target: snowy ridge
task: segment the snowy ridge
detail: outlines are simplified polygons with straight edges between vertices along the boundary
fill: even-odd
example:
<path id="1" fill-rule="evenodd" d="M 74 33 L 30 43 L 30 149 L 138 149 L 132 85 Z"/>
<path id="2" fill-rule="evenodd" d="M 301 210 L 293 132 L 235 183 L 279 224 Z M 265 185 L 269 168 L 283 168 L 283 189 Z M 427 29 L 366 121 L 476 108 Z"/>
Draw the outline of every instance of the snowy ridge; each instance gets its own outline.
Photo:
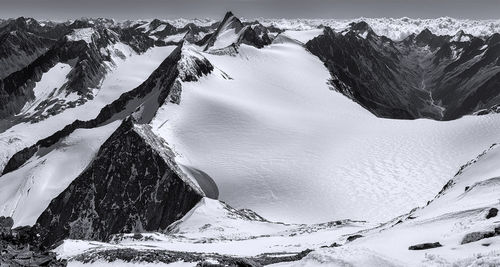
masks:
<path id="1" fill-rule="evenodd" d="M 181 53 L 181 58 L 178 63 L 177 66 L 179 73 L 179 77 L 181 81 L 185 81 L 196 80 L 204 74 L 208 74 L 213 68 L 211 64 L 195 47 L 185 43 L 183 46 Z"/>
<path id="2" fill-rule="evenodd" d="M 175 156 L 164 140 L 154 134 L 151 130 L 151 126 L 147 125 L 135 124 L 134 122 L 134 131 L 142 137 L 149 146 L 157 152 L 164 160 L 168 164 L 169 168 L 177 174 L 180 179 L 181 179 L 199 194 L 203 196 L 205 195 L 195 179 L 193 179 L 189 176 L 183 172 L 175 160 Z"/>
<path id="3" fill-rule="evenodd" d="M 49 204 L 51 200 L 61 193 L 87 166 L 92 160 L 101 145 L 115 130 L 119 126 L 119 122 L 115 122 L 104 126 L 92 129 L 79 129 L 50 148 L 45 148 L 34 156 L 20 168 L 12 172 L 0 177 L 0 216 L 11 216 L 14 220 L 15 226 L 33 225 L 41 214 Z"/>
<path id="4" fill-rule="evenodd" d="M 350 23 L 364 21 L 368 23 L 373 29 L 376 34 L 385 36 L 395 40 L 400 40 L 412 34 L 417 34 L 426 28 L 435 34 L 440 35 L 448 35 L 452 36 L 461 30 L 468 34 L 475 36 L 488 36 L 494 33 L 500 33 L 500 19 L 494 20 L 457 19 L 449 17 L 444 17 L 432 19 L 423 19 L 403 17 L 404 18 L 366 18 L 362 17 L 351 19 L 302 19 L 268 18 L 240 18 L 244 22 L 252 22 L 257 20 L 265 26 L 274 26 L 281 29 L 288 30 L 308 30 L 320 27 L 321 25 L 330 27 L 336 31 L 341 31 L 348 28 Z M 189 23 L 193 23 L 200 26 L 208 26 L 218 21 L 209 19 L 186 19 L 182 18 L 173 20 L 163 20 L 170 23 L 176 27 L 183 27 Z"/>

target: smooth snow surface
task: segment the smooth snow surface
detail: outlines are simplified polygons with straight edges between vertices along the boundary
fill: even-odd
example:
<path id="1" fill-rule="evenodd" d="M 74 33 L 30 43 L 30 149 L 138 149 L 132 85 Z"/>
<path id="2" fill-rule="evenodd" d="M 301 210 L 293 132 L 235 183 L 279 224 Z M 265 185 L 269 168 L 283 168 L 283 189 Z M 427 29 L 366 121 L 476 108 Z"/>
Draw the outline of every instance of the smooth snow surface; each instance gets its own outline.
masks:
<path id="1" fill-rule="evenodd" d="M 298 41 L 305 44 L 306 43 L 316 37 L 322 34 L 323 34 L 323 29 L 312 29 L 310 30 L 288 30 L 282 33 L 282 35 L 284 35 L 290 38 Z"/>
<path id="2" fill-rule="evenodd" d="M 56 197 L 67 188 L 70 183 L 81 173 L 93 158 L 102 144 L 117 128 L 121 122 L 117 121 L 104 126 L 92 129 L 78 129 L 74 132 L 50 148 L 43 149 L 36 154 L 21 167 L 14 171 L 0 177 L 0 216 L 11 216 L 14 220 L 14 227 L 28 225 L 33 225 L 41 214 L 49 204 L 52 199 Z"/>
<path id="3" fill-rule="evenodd" d="M 417 120 L 393 120 L 377 118 L 344 96 L 331 90 L 327 83 L 330 76 L 323 63 L 299 45 L 289 42 L 258 49 L 242 45 L 237 56 L 221 56 L 204 54 L 216 68 L 213 73 L 197 82 L 183 83 L 181 105 L 166 105 L 161 108 L 152 122 L 153 130 L 165 139 L 178 154 L 179 163 L 204 171 L 213 178 L 219 190 L 219 198 L 235 208 L 250 208 L 266 218 L 274 221 L 315 223 L 347 218 L 380 222 L 404 213 L 432 198 L 453 175 L 460 166 L 500 139 L 500 115 L 468 116 L 455 121 L 441 122 L 423 119 Z"/>

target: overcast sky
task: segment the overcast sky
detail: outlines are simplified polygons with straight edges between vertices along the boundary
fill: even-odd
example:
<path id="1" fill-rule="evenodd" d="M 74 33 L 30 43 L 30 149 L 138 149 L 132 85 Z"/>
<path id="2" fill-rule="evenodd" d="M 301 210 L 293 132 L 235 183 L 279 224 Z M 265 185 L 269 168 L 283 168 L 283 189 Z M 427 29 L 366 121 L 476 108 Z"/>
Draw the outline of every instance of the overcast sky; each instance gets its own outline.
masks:
<path id="1" fill-rule="evenodd" d="M 238 16 L 248 18 L 264 17 L 271 18 L 337 18 L 376 17 L 397 17 L 432 18 L 446 16 L 458 18 L 493 19 L 500 18 L 500 0 L 359 0 L 77 0 L 0 0 L 0 17 L 7 18 L 22 16 L 44 19 L 64 19 L 86 17 L 109 17 L 117 19 L 156 18 L 213 18 L 217 19 L 223 16 L 226 11 L 231 10 Z"/>

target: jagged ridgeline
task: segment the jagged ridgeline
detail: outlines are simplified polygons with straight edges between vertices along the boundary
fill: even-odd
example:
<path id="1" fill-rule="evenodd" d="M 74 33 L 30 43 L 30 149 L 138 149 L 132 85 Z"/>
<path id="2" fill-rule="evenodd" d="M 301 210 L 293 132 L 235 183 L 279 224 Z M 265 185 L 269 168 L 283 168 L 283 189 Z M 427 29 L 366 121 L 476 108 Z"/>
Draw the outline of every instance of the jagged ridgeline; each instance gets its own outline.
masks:
<path id="1" fill-rule="evenodd" d="M 400 41 L 394 41 L 386 37 L 377 35 L 366 22 L 352 23 L 350 28 L 341 32 L 336 32 L 326 26 L 324 33 L 306 43 L 307 49 L 320 58 L 333 76 L 331 82 L 335 89 L 349 97 L 379 117 L 405 119 L 428 118 L 439 120 L 451 120 L 480 111 L 494 109 L 500 102 L 500 96 L 498 90 L 500 83 L 500 34 L 496 33 L 483 38 L 475 37 L 460 31 L 455 36 L 438 36 L 426 29 L 417 35 L 413 34 Z"/>
<path id="2" fill-rule="evenodd" d="M 207 60 L 192 54 L 180 44 L 140 86 L 122 95 L 116 100 L 103 108 L 96 118 L 88 121 L 76 121 L 33 146 L 19 152 L 8 162 L 3 174 L 15 171 L 28 160 L 54 149 L 60 141 L 79 129 L 89 129 L 123 120 L 123 122 L 102 146 L 90 165 L 72 184 L 53 201 L 37 222 L 37 229 L 44 233 L 41 237 L 41 244 L 47 246 L 68 237 L 104 240 L 112 234 L 135 231 L 152 231 L 165 229 L 169 224 L 178 219 L 193 207 L 204 194 L 198 186 L 193 184 L 174 162 L 173 155 L 160 139 L 152 134 L 147 125 L 134 125 L 134 123 L 144 124 L 150 121 L 158 108 L 166 102 L 177 105 L 180 101 L 181 82 L 195 81 L 200 77 L 211 72 L 214 68 Z M 59 218 L 57 222 L 52 219 Z"/>
<path id="3" fill-rule="evenodd" d="M 102 146 L 92 162 L 81 175 L 74 179 L 67 189 L 51 202 L 49 206 L 37 221 L 36 231 L 40 233 L 40 244 L 45 248 L 65 238 L 78 238 L 98 240 L 105 240 L 112 234 L 137 231 L 160 231 L 189 211 L 205 194 L 198 186 L 191 182 L 173 161 L 173 153 L 145 126 L 134 125 L 134 122 L 141 124 L 149 123 L 158 108 L 167 102 L 173 104 L 180 104 L 181 82 L 197 81 L 198 77 L 208 74 L 213 70 L 213 66 L 202 56 L 190 48 L 183 48 L 182 42 L 150 76 L 147 80 L 138 87 L 122 95 L 116 100 L 103 108 L 96 118 L 88 121 L 76 121 L 59 131 L 14 155 L 3 170 L 4 174 L 15 171 L 30 159 L 53 149 L 60 141 L 79 129 L 87 129 L 96 128 L 118 120 L 125 120 Z M 216 196 L 218 192 L 211 190 L 208 195 Z M 126 162 L 127 154 L 132 157 Z M 60 219 L 54 221 L 55 216 Z"/>
<path id="4" fill-rule="evenodd" d="M 366 228 L 364 221 L 350 220 L 307 225 L 270 222 L 250 210 L 237 210 L 217 200 L 219 193 L 217 185 L 207 173 L 211 163 L 222 170 L 218 182 L 246 189 L 257 184 L 252 193 L 234 190 L 240 199 L 253 197 L 252 201 L 291 206 L 292 197 L 283 202 L 282 185 L 294 179 L 301 194 L 331 195 L 327 178 L 359 174 L 346 167 L 336 168 L 335 151 L 339 151 L 352 133 L 342 134 L 339 142 L 330 144 L 336 132 L 344 127 L 362 132 L 377 150 L 396 139 L 383 129 L 376 128 L 372 137 L 363 124 L 378 123 L 403 128 L 405 134 L 413 129 L 394 120 L 380 120 L 374 116 L 395 119 L 431 118 L 426 123 L 440 127 L 434 120 L 452 120 L 466 115 L 485 114 L 497 111 L 500 97 L 500 34 L 474 36 L 461 31 L 453 35 L 438 35 L 427 29 L 397 41 L 376 33 L 367 22 L 355 22 L 341 29 L 320 26 L 305 34 L 254 21 L 244 21 L 228 12 L 220 22 L 176 25 L 163 20 L 117 22 L 105 19 L 84 19 L 66 23 L 51 23 L 22 18 L 0 22 L 0 65 L 6 65 L 0 71 L 0 168 L 0 213 L 15 218 L 9 226 L 31 225 L 19 232 L 30 234 L 30 242 L 46 250 L 63 240 L 75 239 L 122 242 L 135 233 L 179 235 L 183 242 L 211 243 L 215 240 L 250 240 L 271 237 L 293 237 L 311 233 L 326 233 L 336 227 Z M 496 184 L 498 178 L 472 177 L 457 175 L 427 208 L 415 210 L 385 225 L 388 229 L 398 224 L 413 226 L 416 217 L 436 218 L 428 207 L 441 209 L 439 215 L 449 211 L 455 195 L 479 198 L 475 190 Z M 361 161 L 352 168 L 365 176 L 385 175 L 390 163 Z M 308 171 L 321 164 L 327 168 L 305 174 L 324 184 L 303 185 L 297 165 Z M 483 220 L 495 217 L 498 209 L 488 206 L 475 207 L 474 216 Z M 448 246 L 440 240 L 411 243 L 411 249 L 431 249 Z M 372 235 L 370 231 L 358 235 L 346 230 L 345 244 Z M 414 159 L 403 154 L 418 150 L 411 148 L 393 156 L 405 163 Z M 229 140 L 226 155 L 218 154 L 221 136 Z M 482 233 L 481 240 L 498 231 L 478 228 L 473 233 Z M 188 149 L 199 145 L 207 149 L 198 154 Z M 371 187 L 368 194 L 378 195 L 383 189 Z M 298 260 L 311 251 L 304 247 L 307 252 L 288 257 Z M 308 143 L 312 136 L 329 144 Z M 484 138 L 490 141 L 492 129 L 488 125 Z M 182 239 L 195 231 L 206 234 Z M 204 157 L 218 158 L 208 163 L 201 161 Z M 312 160 L 300 157 L 305 149 Z M 110 78 L 126 82 L 107 84 Z M 467 243 L 477 241 L 473 235 L 466 238 Z M 248 225 L 250 229 L 242 234 L 241 225 Z M 388 175 L 396 176 L 403 172 L 399 169 Z M 137 234 L 138 243 L 148 238 Z M 326 248 L 335 248 L 339 244 L 331 243 Z M 245 187 L 237 184 L 246 178 Z M 195 254 L 196 261 L 206 256 Z M 430 152 L 445 151 L 440 147 Z M 329 91 L 328 86 L 342 94 Z M 267 263 L 275 261 L 265 256 Z M 150 65 L 147 71 L 139 68 Z"/>

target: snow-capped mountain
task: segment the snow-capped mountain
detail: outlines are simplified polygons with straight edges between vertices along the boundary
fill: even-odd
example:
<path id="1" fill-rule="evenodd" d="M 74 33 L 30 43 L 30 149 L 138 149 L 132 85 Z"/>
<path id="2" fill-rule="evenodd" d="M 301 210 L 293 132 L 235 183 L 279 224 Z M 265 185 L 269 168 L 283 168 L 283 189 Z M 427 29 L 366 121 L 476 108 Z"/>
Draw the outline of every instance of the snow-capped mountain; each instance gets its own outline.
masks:
<path id="1" fill-rule="evenodd" d="M 500 129 L 499 98 L 500 40 L 495 21 L 421 20 L 396 20 L 368 19 L 364 21 L 303 20 L 244 20 L 228 12 L 220 22 L 205 20 L 154 20 L 117 22 L 110 19 L 83 19 L 59 23 L 22 18 L 0 22 L 0 62 L 7 66 L 0 81 L 0 231 L 9 237 L 0 241 L 18 249 L 8 249 L 2 262 L 36 262 L 46 249 L 58 254 L 39 261 L 54 264 L 132 265 L 149 263 L 188 266 L 263 266 L 345 266 L 396 266 L 497 264 L 499 243 L 497 172 Z M 479 24 L 489 29 L 478 33 L 468 32 Z M 32 247 L 29 256 L 17 245 L 28 244 Z"/>
<path id="2" fill-rule="evenodd" d="M 395 42 L 388 38 L 376 35 L 366 22 L 351 24 L 350 28 L 338 33 L 326 27 L 322 35 L 309 41 L 305 46 L 323 61 L 332 74 L 332 83 L 335 88 L 377 115 L 382 117 L 412 119 L 425 117 L 441 120 L 455 119 L 464 115 L 495 107 L 498 102 L 497 86 L 500 81 L 500 34 L 496 33 L 483 39 L 472 36 L 460 31 L 453 36 L 436 36 L 428 28 L 417 35 L 413 34 L 399 42 Z"/>
<path id="3" fill-rule="evenodd" d="M 351 23 L 365 22 L 369 24 L 376 34 L 385 36 L 395 41 L 401 40 L 412 34 L 417 34 L 426 29 L 428 29 L 436 35 L 453 35 L 460 30 L 478 37 L 482 37 L 491 35 L 500 31 L 500 20 L 487 20 L 457 19 L 448 17 L 444 17 L 432 19 L 418 19 L 405 17 L 403 18 L 366 18 L 346 19 L 342 20 L 338 19 L 278 19 L 258 18 L 257 20 L 267 26 L 275 26 L 287 30 L 311 30 L 323 26 L 327 26 L 337 31 L 341 31 L 347 29 Z"/>

